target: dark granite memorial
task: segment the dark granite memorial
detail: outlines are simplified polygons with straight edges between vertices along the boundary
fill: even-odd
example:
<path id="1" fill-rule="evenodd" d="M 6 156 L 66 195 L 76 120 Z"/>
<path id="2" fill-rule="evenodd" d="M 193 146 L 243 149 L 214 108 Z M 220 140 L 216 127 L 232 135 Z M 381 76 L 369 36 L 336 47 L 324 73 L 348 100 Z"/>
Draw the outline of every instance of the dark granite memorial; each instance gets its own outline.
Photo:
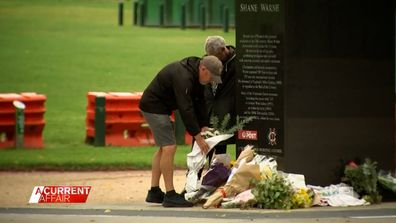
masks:
<path id="1" fill-rule="evenodd" d="M 339 0 L 236 0 L 236 33 L 238 90 L 237 109 L 239 116 L 255 116 L 255 120 L 238 133 L 237 151 L 249 144 L 253 144 L 259 153 L 276 156 L 281 169 L 287 172 L 300 173 L 305 175 L 307 183 L 312 184 L 326 185 L 340 182 L 340 170 L 343 163 L 351 159 L 368 157 L 378 162 L 380 168 L 394 171 L 396 156 L 394 142 L 395 76 L 395 1 L 383 0 L 376 1 L 360 0 L 343 1 Z"/>

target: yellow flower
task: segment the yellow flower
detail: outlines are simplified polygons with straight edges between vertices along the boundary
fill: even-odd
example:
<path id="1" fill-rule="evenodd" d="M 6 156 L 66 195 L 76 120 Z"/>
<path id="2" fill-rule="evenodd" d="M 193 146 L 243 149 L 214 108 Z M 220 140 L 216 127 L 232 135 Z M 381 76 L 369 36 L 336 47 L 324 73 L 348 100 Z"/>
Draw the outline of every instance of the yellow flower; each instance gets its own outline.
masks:
<path id="1" fill-rule="evenodd" d="M 307 189 L 301 188 L 296 191 L 293 196 L 292 201 L 295 208 L 306 208 L 311 206 L 312 202 L 312 200 L 308 193 Z"/>
<path id="2" fill-rule="evenodd" d="M 271 169 L 267 166 L 266 165 L 261 173 L 261 178 L 262 180 L 267 179 L 273 176 L 271 175 L 273 174 Z"/>

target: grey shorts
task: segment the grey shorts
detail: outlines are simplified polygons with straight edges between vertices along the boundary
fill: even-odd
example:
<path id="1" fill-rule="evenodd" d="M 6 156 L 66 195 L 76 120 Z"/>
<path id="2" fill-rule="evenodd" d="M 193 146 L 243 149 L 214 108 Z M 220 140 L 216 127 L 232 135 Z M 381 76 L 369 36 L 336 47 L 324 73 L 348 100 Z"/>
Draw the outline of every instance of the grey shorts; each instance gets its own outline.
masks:
<path id="1" fill-rule="evenodd" d="M 163 114 L 156 114 L 144 112 L 142 110 L 142 113 L 150 128 L 153 134 L 156 144 L 161 147 L 169 145 L 176 145 L 176 141 L 174 124 L 171 120 L 169 115 Z"/>

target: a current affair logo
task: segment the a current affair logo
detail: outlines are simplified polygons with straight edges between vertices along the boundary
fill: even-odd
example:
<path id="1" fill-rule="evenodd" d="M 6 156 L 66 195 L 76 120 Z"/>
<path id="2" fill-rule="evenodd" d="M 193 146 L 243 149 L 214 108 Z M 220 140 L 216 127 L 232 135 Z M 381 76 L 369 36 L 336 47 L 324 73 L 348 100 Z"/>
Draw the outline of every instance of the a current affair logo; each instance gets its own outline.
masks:
<path id="1" fill-rule="evenodd" d="M 85 203 L 88 197 L 89 193 L 91 189 L 91 186 L 35 186 L 32 193 L 30 198 L 29 203 Z"/>

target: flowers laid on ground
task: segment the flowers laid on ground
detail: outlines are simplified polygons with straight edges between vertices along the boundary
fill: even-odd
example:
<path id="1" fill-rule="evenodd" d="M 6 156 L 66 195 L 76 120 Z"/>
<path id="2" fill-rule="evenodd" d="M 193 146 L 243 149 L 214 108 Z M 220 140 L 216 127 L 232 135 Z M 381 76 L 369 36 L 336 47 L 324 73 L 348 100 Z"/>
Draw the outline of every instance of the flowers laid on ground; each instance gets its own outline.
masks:
<path id="1" fill-rule="evenodd" d="M 252 192 L 255 197 L 257 201 L 257 205 L 259 208 L 272 209 L 291 209 L 293 206 L 293 201 L 292 201 L 294 193 L 293 189 L 291 185 L 285 178 L 278 174 L 274 174 L 270 177 L 255 183 L 255 188 L 252 189 Z"/>
<path id="2" fill-rule="evenodd" d="M 253 207 L 271 209 L 282 209 L 307 208 L 315 205 L 346 206 L 364 205 L 380 202 L 382 198 L 377 187 L 378 182 L 379 184 L 396 194 L 396 179 L 389 174 L 377 174 L 377 163 L 366 159 L 361 166 L 351 161 L 345 168 L 343 181 L 349 184 L 342 183 L 325 187 L 306 185 L 304 175 L 298 174 L 286 173 L 277 170 L 277 164 L 274 158 L 263 155 L 255 154 L 253 146 L 246 146 L 236 161 L 231 161 L 228 154 L 216 155 L 202 179 L 198 179 L 198 173 L 204 166 L 206 162 L 206 156 L 202 154 L 198 146 L 194 144 L 192 152 L 187 155 L 187 164 L 189 168 L 187 178 L 185 198 L 195 204 L 203 203 L 203 208 L 219 207 L 226 208 L 248 208 Z M 226 115 L 221 122 L 216 116 L 211 118 L 212 128 L 202 134 L 211 149 L 218 143 L 232 137 L 236 131 L 242 129 L 245 124 L 251 121 L 253 117 L 242 119 L 238 118 L 235 126 L 229 127 L 230 116 Z"/>
<path id="3" fill-rule="evenodd" d="M 307 187 L 305 184 L 304 176 L 297 174 L 290 174 L 284 173 L 280 171 L 276 171 L 271 175 L 255 183 L 255 188 L 251 189 L 257 201 L 257 207 L 261 208 L 272 209 L 282 209 L 305 208 L 313 206 L 313 200 L 315 195 L 313 190 Z"/>
<path id="4" fill-rule="evenodd" d="M 203 176 L 202 183 L 196 190 L 186 194 L 186 198 L 196 204 L 203 203 L 203 208 L 219 207 L 224 208 L 239 208 L 243 209 L 248 208 L 283 209 L 306 208 L 316 205 L 324 206 L 328 205 L 333 206 L 348 206 L 365 205 L 381 201 L 381 196 L 377 187 L 378 182 L 385 188 L 396 193 L 396 178 L 389 174 L 377 174 L 377 163 L 367 159 L 364 163 L 359 165 L 353 162 L 349 163 L 346 167 L 344 172 L 346 176 L 342 179 L 349 184 L 342 183 L 325 187 L 306 185 L 304 176 L 300 174 L 285 173 L 277 170 L 277 164 L 274 158 L 262 155 L 255 154 L 253 146 L 246 146 L 236 161 L 230 161 L 229 155 L 221 155 L 215 158 L 205 176 Z"/>
<path id="5" fill-rule="evenodd" d="M 351 185 L 356 192 L 360 195 L 368 202 L 373 203 L 377 203 L 381 202 L 382 197 L 377 189 L 378 178 L 377 171 L 377 163 L 373 162 L 367 158 L 363 164 L 359 165 L 352 161 L 346 166 L 344 172 L 345 176 L 343 180 L 347 183 Z"/>
<path id="6" fill-rule="evenodd" d="M 244 125 L 249 122 L 254 118 L 252 117 L 241 119 L 237 116 L 235 125 L 229 128 L 230 115 L 228 114 L 223 117 L 225 118 L 220 122 L 218 118 L 214 116 L 211 119 L 211 124 L 213 128 L 207 130 L 203 135 L 210 149 L 222 141 L 224 141 L 234 136 L 234 132 L 243 128 Z M 190 193 L 199 190 L 200 186 L 200 181 L 198 178 L 198 173 L 204 166 L 206 162 L 206 155 L 202 154 L 200 149 L 197 143 L 194 143 L 192 150 L 187 156 L 187 165 L 189 170 L 187 175 L 186 186 L 185 185 L 186 192 Z"/>
<path id="7" fill-rule="evenodd" d="M 306 208 L 311 207 L 313 203 L 313 199 L 315 195 L 312 189 L 302 188 L 301 188 L 294 192 L 292 199 L 293 208 Z"/>
<path id="8" fill-rule="evenodd" d="M 260 174 L 260 167 L 257 160 L 253 160 L 253 152 L 252 147 L 248 147 L 241 153 L 235 165 L 232 169 L 229 177 L 225 185 L 217 189 L 207 200 L 203 206 L 203 208 L 216 207 L 220 205 L 224 198 L 229 198 L 234 197 L 238 194 L 247 190 L 251 187 L 251 179 L 255 179 L 259 180 L 261 175 Z"/>
<path id="9" fill-rule="evenodd" d="M 389 173 L 385 173 L 385 171 L 380 171 L 380 173 L 378 175 L 378 181 L 382 187 L 386 189 L 395 194 L 396 194 L 396 178 L 394 177 Z"/>

